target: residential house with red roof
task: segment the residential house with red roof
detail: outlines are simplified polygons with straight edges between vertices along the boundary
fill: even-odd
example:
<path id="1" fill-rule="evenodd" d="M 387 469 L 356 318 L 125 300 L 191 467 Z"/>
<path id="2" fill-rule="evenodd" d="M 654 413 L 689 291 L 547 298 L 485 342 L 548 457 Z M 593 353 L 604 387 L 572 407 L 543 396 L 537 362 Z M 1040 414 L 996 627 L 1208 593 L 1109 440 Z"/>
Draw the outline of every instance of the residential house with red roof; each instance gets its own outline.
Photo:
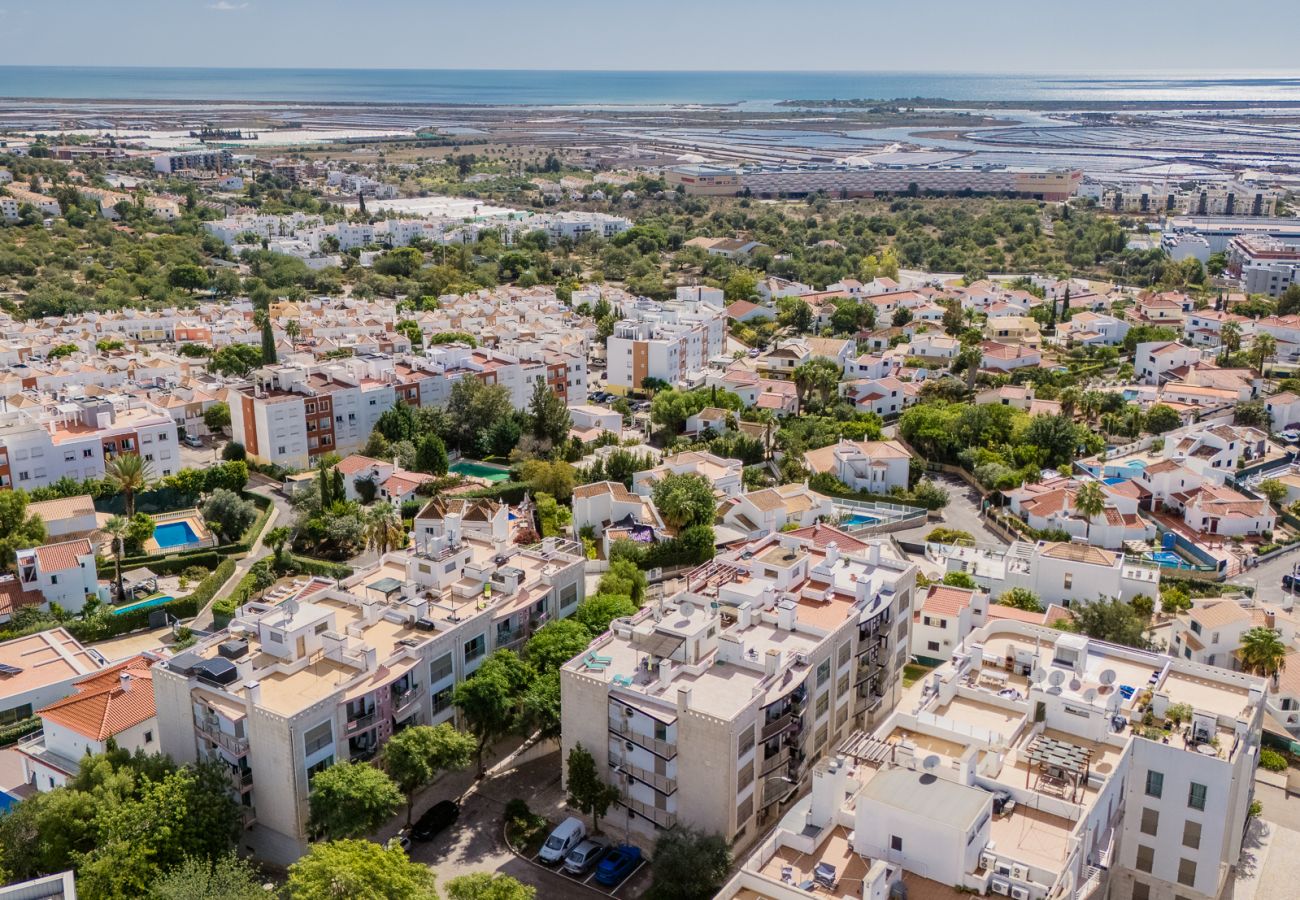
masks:
<path id="1" fill-rule="evenodd" d="M 939 584 L 932 584 L 925 595 L 920 599 L 912 616 L 910 653 L 923 663 L 937 665 L 948 660 L 954 650 L 972 630 L 985 622 L 990 601 L 989 595 L 985 592 Z"/>
<path id="2" fill-rule="evenodd" d="M 67 612 L 76 613 L 84 607 L 88 594 L 107 599 L 107 588 L 101 589 L 97 574 L 94 549 L 87 537 L 74 540 L 48 544 L 39 547 L 17 550 L 16 567 L 19 582 L 25 592 L 38 591 L 42 598 L 41 607 L 46 608 L 55 602 Z"/>
<path id="3" fill-rule="evenodd" d="M 72 683 L 74 693 L 36 711 L 42 721 L 42 734 L 36 739 L 19 745 L 25 780 L 39 791 L 46 791 L 64 785 L 78 774 L 81 760 L 86 756 L 103 753 L 111 739 L 122 751 L 158 752 L 159 744 L 151 668 L 162 657 L 149 653 L 142 653 Z"/>

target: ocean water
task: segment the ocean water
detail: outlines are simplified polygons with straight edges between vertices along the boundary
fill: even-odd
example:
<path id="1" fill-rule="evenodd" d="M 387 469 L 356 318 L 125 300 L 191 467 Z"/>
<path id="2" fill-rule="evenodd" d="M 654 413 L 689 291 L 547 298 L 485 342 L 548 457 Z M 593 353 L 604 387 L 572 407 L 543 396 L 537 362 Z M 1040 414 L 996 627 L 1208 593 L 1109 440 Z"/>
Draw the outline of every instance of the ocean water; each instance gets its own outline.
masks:
<path id="1" fill-rule="evenodd" d="M 960 101 L 1094 101 L 1117 100 L 1202 101 L 1300 101 L 1300 72 L 1211 76 L 1204 72 L 1128 74 L 1102 77 L 1053 75 L 868 72 L 669 72 L 629 71 L 191 68 L 0 66 L 0 98 L 21 99 L 254 101 L 498 105 L 552 105 L 765 104 L 784 99 L 943 98 Z"/>

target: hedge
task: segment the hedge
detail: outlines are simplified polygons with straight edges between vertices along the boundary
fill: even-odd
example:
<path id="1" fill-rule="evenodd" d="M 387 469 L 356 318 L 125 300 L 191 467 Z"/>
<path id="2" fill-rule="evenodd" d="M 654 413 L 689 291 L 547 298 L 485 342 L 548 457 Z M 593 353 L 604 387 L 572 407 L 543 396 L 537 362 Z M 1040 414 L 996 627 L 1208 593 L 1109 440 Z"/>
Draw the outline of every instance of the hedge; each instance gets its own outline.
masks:
<path id="1" fill-rule="evenodd" d="M 317 575 L 341 579 L 351 576 L 355 570 L 346 564 L 303 556 L 291 553 L 284 553 L 282 567 L 288 574 L 298 574 Z"/>
<path id="2" fill-rule="evenodd" d="M 33 716 L 27 719 L 17 722 L 0 729 L 0 747 L 11 745 L 42 728 L 42 722 L 39 716 Z"/>
<path id="3" fill-rule="evenodd" d="M 210 568 L 216 566 L 220 557 L 247 554 L 264 527 L 271 511 L 272 500 L 259 494 L 246 493 L 241 496 L 259 508 L 259 514 L 242 535 L 238 542 L 209 548 L 197 548 L 166 555 L 142 555 L 123 557 L 122 562 L 123 572 L 144 567 L 161 574 L 169 574 L 181 571 L 192 565 L 200 565 Z M 114 574 L 113 563 L 110 557 L 99 564 L 99 577 L 108 578 Z"/>
<path id="4" fill-rule="evenodd" d="M 484 488 L 455 496 L 488 499 L 511 504 L 517 504 L 522 501 L 525 493 L 537 493 L 530 482 L 501 482 L 488 488 Z"/>
<path id="5" fill-rule="evenodd" d="M 66 623 L 64 627 L 77 639 L 84 642 L 98 641 L 139 630 L 149 627 L 151 615 L 158 611 L 164 611 L 179 619 L 194 618 L 199 608 L 191 596 L 175 599 L 165 604 L 131 610 L 123 613 L 98 616 L 89 620 L 76 620 Z"/>

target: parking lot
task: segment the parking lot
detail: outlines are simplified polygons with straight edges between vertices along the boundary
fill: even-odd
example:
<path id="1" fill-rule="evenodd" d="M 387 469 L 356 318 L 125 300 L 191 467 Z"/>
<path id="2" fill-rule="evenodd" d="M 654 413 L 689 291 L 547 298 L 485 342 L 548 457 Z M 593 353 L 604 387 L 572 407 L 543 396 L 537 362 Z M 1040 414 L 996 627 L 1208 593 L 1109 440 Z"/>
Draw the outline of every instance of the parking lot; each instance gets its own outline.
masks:
<path id="1" fill-rule="evenodd" d="M 585 875 L 581 876 L 572 875 L 561 866 L 551 867 L 542 862 L 537 854 L 529 860 L 571 883 L 612 897 L 629 898 L 639 896 L 648 885 L 648 877 L 647 860 L 643 857 L 629 874 L 615 886 L 607 886 L 595 880 L 595 867 Z"/>

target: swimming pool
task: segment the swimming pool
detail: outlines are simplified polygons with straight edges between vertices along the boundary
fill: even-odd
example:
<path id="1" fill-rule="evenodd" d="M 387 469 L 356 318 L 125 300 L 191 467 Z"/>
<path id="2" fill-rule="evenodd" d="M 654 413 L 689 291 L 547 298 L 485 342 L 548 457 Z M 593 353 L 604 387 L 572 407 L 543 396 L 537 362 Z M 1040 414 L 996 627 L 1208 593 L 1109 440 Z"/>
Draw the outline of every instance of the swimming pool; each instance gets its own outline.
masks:
<path id="1" fill-rule="evenodd" d="M 840 522 L 841 526 L 848 527 L 858 527 L 875 524 L 881 520 L 872 516 L 859 513 L 854 513 Z"/>
<path id="2" fill-rule="evenodd" d="M 197 543 L 200 539 L 188 520 L 179 520 L 156 524 L 153 537 L 159 548 L 164 550 Z"/>
<path id="3" fill-rule="evenodd" d="M 14 796 L 4 791 L 0 791 L 0 815 L 7 813 L 20 802 L 20 798 Z"/>
<path id="4" fill-rule="evenodd" d="M 1160 550 L 1143 554 L 1144 558 L 1149 560 L 1158 562 L 1162 567 L 1179 568 L 1192 568 L 1188 562 L 1175 552 L 1167 550 Z"/>
<path id="5" fill-rule="evenodd" d="M 508 469 L 484 462 L 467 460 L 460 460 L 448 467 L 450 472 L 466 476 L 479 478 L 493 482 L 505 481 L 511 477 Z"/>
<path id="6" fill-rule="evenodd" d="M 140 609 L 144 609 L 162 605 L 172 601 L 174 598 L 169 595 L 161 595 L 161 596 L 150 598 L 139 602 L 117 607 L 111 609 L 111 614 L 116 615 Z"/>

